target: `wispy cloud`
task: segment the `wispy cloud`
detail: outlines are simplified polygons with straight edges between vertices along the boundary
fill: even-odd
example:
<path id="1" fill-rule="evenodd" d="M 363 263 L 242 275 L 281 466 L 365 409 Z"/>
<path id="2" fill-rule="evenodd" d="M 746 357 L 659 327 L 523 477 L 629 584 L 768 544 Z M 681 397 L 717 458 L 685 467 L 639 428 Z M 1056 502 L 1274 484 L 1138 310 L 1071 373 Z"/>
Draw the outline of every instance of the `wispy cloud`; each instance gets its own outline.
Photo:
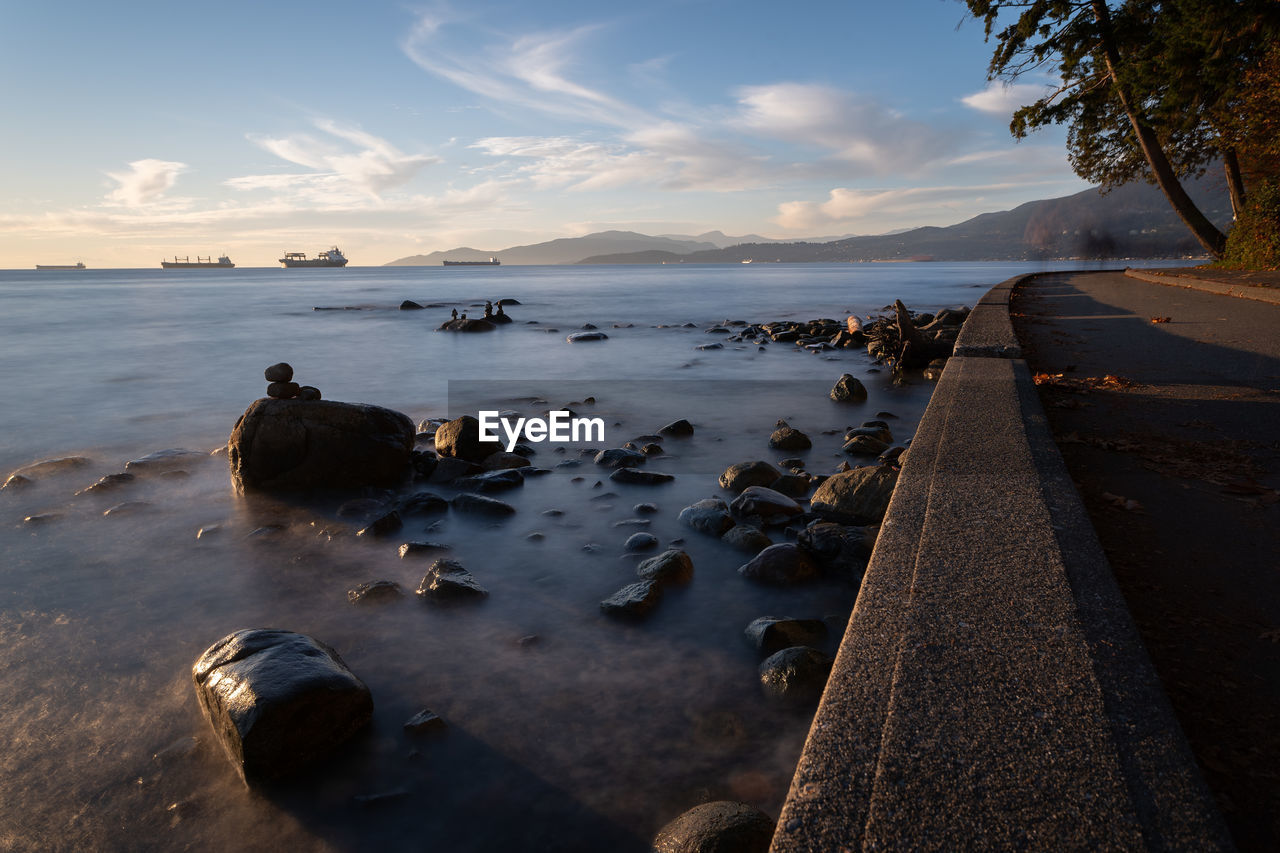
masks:
<path id="1" fill-rule="evenodd" d="M 982 91 L 964 97 L 960 101 L 972 109 L 991 114 L 1009 116 L 1020 107 L 1034 102 L 1052 91 L 1051 87 L 1043 84 L 1029 83 L 1005 84 L 993 81 Z"/>
<path id="2" fill-rule="evenodd" d="M 385 193 L 406 185 L 426 166 L 440 162 L 440 157 L 424 154 L 406 154 L 384 139 L 356 128 L 348 127 L 323 118 L 314 122 L 315 127 L 326 135 L 322 138 L 303 133 L 281 138 L 253 135 L 248 138 L 265 150 L 286 161 L 313 170 L 306 173 L 251 175 L 226 180 L 227 185 L 240 190 L 268 189 L 363 195 L 376 199 Z"/>
<path id="3" fill-rule="evenodd" d="M 107 195 L 108 202 L 133 207 L 138 207 L 159 201 L 174 185 L 179 175 L 188 168 L 185 163 L 155 159 L 143 159 L 130 162 L 128 172 L 107 172 L 108 177 L 117 182 L 117 186 Z"/>
<path id="4" fill-rule="evenodd" d="M 941 224 L 953 222 L 952 216 L 965 215 L 1005 203 L 1015 203 L 1036 183 L 1002 182 L 982 185 L 936 186 L 883 189 L 864 189 L 835 188 L 830 191 L 827 200 L 822 202 L 794 201 L 781 204 L 772 222 L 788 230 L 802 230 L 831 226 L 855 227 L 874 232 L 891 230 L 904 222 Z M 1044 181 L 1041 186 L 1057 185 L 1057 181 Z"/>

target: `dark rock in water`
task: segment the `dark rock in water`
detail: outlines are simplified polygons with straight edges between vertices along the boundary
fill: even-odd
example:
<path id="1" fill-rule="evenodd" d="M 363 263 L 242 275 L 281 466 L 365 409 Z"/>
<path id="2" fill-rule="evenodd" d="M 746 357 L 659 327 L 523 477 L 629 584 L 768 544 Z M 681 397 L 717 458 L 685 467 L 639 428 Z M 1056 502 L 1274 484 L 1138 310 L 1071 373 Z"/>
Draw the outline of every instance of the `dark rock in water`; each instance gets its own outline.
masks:
<path id="1" fill-rule="evenodd" d="M 44 513 L 25 516 L 22 522 L 25 526 L 36 527 L 44 525 L 60 519 L 63 517 L 61 513 Z"/>
<path id="2" fill-rule="evenodd" d="M 628 538 L 624 544 L 624 550 L 631 552 L 649 550 L 656 547 L 659 543 L 657 537 L 645 532 L 637 532 Z"/>
<path id="3" fill-rule="evenodd" d="M 469 491 L 484 494 L 507 490 L 522 486 L 524 482 L 524 477 L 521 471 L 513 469 L 503 469 L 483 473 L 457 479 L 452 483 L 455 487 Z"/>
<path id="4" fill-rule="evenodd" d="M 778 450 L 792 451 L 809 449 L 812 445 L 811 441 L 806 434 L 789 426 L 784 423 L 774 430 L 769 439 L 769 446 Z"/>
<path id="5" fill-rule="evenodd" d="M 427 479 L 429 483 L 451 483 L 462 477 L 475 475 L 483 472 L 482 465 L 453 457 L 439 457 L 435 467 Z"/>
<path id="6" fill-rule="evenodd" d="M 20 476 L 31 481 L 45 474 L 54 474 L 76 469 L 89 465 L 90 461 L 87 457 L 79 456 L 71 456 L 48 459 L 26 465 L 13 472 L 13 476 Z"/>
<path id="7" fill-rule="evenodd" d="M 589 323 L 585 323 L 579 328 L 590 331 L 598 329 L 596 325 Z"/>
<path id="8" fill-rule="evenodd" d="M 292 367 L 287 363 L 277 363 L 266 368 L 264 372 L 264 378 L 268 383 L 281 382 L 289 382 L 293 379 L 294 371 Z"/>
<path id="9" fill-rule="evenodd" d="M 791 543 L 781 543 L 770 546 L 759 553 L 749 562 L 739 567 L 738 571 L 743 577 L 765 583 L 787 585 L 814 579 L 819 575 L 818 568 L 808 554 Z"/>
<path id="10" fill-rule="evenodd" d="M 600 603 L 601 609 L 608 615 L 638 618 L 647 615 L 660 601 L 662 594 L 661 584 L 654 580 L 644 580 L 624 587 Z"/>
<path id="11" fill-rule="evenodd" d="M 768 536 L 756 528 L 748 525 L 736 525 L 728 530 L 722 537 L 722 541 L 738 550 L 753 554 L 757 554 L 774 543 Z"/>
<path id="12" fill-rule="evenodd" d="M 528 444 L 518 443 L 513 448 L 512 453 L 527 458 L 532 457 L 536 455 L 536 450 Z"/>
<path id="13" fill-rule="evenodd" d="M 266 392 L 268 397 L 275 399 L 293 399 L 299 396 L 300 387 L 297 383 L 291 382 L 273 382 L 268 385 Z"/>
<path id="14" fill-rule="evenodd" d="M 362 605 L 366 604 L 383 603 L 403 598 L 404 592 L 396 582 L 385 580 L 378 580 L 364 583 L 352 589 L 348 590 L 347 595 L 349 602 Z"/>
<path id="15" fill-rule="evenodd" d="M 874 438 L 881 442 L 888 443 L 893 442 L 893 436 L 887 424 L 883 421 L 866 421 L 861 426 L 846 431 L 843 438 L 846 442 L 856 437 L 862 436 Z"/>
<path id="16" fill-rule="evenodd" d="M 887 450 L 890 445 L 886 442 L 869 435 L 855 435 L 842 446 L 842 452 L 858 455 L 877 456 Z"/>
<path id="17" fill-rule="evenodd" d="M 447 512 L 448 502 L 442 497 L 430 492 L 422 491 L 408 496 L 402 499 L 396 507 L 402 516 L 426 515 Z"/>
<path id="18" fill-rule="evenodd" d="M 762 617 L 755 620 L 746 628 L 745 633 L 755 647 L 765 655 L 771 655 L 783 649 L 796 646 L 813 646 L 823 641 L 828 631 L 825 621 L 815 619 L 801 620 L 788 618 Z"/>
<path id="19" fill-rule="evenodd" d="M 678 549 L 670 549 L 640 563 L 636 570 L 639 577 L 645 580 L 652 580 L 661 583 L 687 583 L 692 579 L 694 568 L 692 561 L 687 553 Z"/>
<path id="20" fill-rule="evenodd" d="M 425 734 L 445 731 L 447 727 L 445 721 L 439 716 L 428 709 L 423 709 L 405 722 L 403 727 L 406 731 L 416 734 Z"/>
<path id="21" fill-rule="evenodd" d="M 659 512 L 659 508 L 656 504 L 650 503 L 639 503 L 632 507 L 632 512 L 639 514 L 653 514 Z"/>
<path id="22" fill-rule="evenodd" d="M 832 388 L 829 395 L 832 400 L 839 402 L 860 402 L 867 400 L 867 391 L 861 382 L 850 374 L 843 374 Z"/>
<path id="23" fill-rule="evenodd" d="M 74 493 L 78 496 L 84 494 L 96 494 L 114 490 L 136 479 L 132 473 L 117 473 L 103 476 L 95 483 Z"/>
<path id="24" fill-rule="evenodd" d="M 502 314 L 493 314 L 486 317 L 488 321 L 497 325 L 508 324 L 513 322 L 512 318 L 504 313 Z"/>
<path id="25" fill-rule="evenodd" d="M 732 465 L 721 474 L 719 481 L 721 487 L 732 492 L 738 493 L 752 486 L 770 486 L 782 475 L 779 470 L 767 462 L 760 460 L 753 460 Z"/>
<path id="26" fill-rule="evenodd" d="M 400 515 L 397 511 L 392 510 L 358 531 L 357 535 L 362 537 L 375 538 L 386 536 L 401 529 L 403 523 Z"/>
<path id="27" fill-rule="evenodd" d="M 700 351 L 719 350 L 724 348 L 722 343 L 717 342 L 715 343 L 703 344 L 695 347 L 695 349 Z"/>
<path id="28" fill-rule="evenodd" d="M 498 328 L 495 324 L 486 320 L 474 318 L 463 319 L 459 318 L 447 321 L 436 328 L 440 331 L 447 331 L 471 333 L 492 331 Z"/>
<path id="29" fill-rule="evenodd" d="M 874 528 L 843 525 L 830 522 L 819 522 L 809 526 L 798 534 L 796 544 L 811 555 L 827 575 L 843 575 L 855 581 L 860 580 L 870 557 L 875 540 Z"/>
<path id="30" fill-rule="evenodd" d="M 598 331 L 575 332 L 567 336 L 566 341 L 572 343 L 598 341 L 603 341 L 608 339 L 607 334 Z"/>
<path id="31" fill-rule="evenodd" d="M 304 401 L 318 401 L 322 399 L 322 395 L 318 388 L 311 386 L 301 386 L 298 391 L 297 399 Z"/>
<path id="32" fill-rule="evenodd" d="M 810 477 L 805 474 L 783 474 L 768 487 L 775 491 L 792 498 L 803 498 L 807 496 L 810 485 Z"/>
<path id="33" fill-rule="evenodd" d="M 476 494 L 463 492 L 457 495 L 452 499 L 451 504 L 454 510 L 467 513 L 494 516 L 508 516 L 516 513 L 515 507 L 503 501 Z"/>
<path id="34" fill-rule="evenodd" d="M 767 853 L 774 833 L 774 821 L 757 808 L 744 803 L 728 801 L 718 801 L 703 804 L 689 810 L 662 828 L 652 842 L 653 853 Z"/>
<path id="35" fill-rule="evenodd" d="M 735 523 L 725 502 L 718 498 L 709 498 L 698 501 L 680 511 L 678 521 L 701 532 L 718 537 L 733 527 Z"/>
<path id="36" fill-rule="evenodd" d="M 680 419 L 661 427 L 658 431 L 661 435 L 673 437 L 688 437 L 694 435 L 694 427 L 688 420 Z"/>
<path id="37" fill-rule="evenodd" d="M 103 512 L 103 516 L 108 517 L 118 517 L 134 515 L 151 510 L 154 506 L 151 502 L 145 501 L 127 501 L 122 503 L 114 505 Z"/>
<path id="38" fill-rule="evenodd" d="M 13 473 L 0 488 L 0 490 L 9 489 L 20 489 L 32 485 L 35 481 L 21 474 Z"/>
<path id="39" fill-rule="evenodd" d="M 833 514 L 844 517 L 879 521 L 883 518 L 891 498 L 898 474 L 897 470 L 887 464 L 878 466 L 857 468 L 830 476 L 816 490 L 810 501 L 811 509 L 820 514 Z"/>
<path id="40" fill-rule="evenodd" d="M 759 666 L 761 684 L 766 694 L 772 697 L 799 703 L 814 702 L 820 697 L 830 674 L 833 659 L 818 650 L 807 646 L 793 646 L 774 653 Z"/>
<path id="41" fill-rule="evenodd" d="M 411 559 L 420 558 L 452 550 L 451 546 L 443 543 L 428 541 L 414 541 L 404 543 L 399 547 L 398 552 L 401 559 Z"/>
<path id="42" fill-rule="evenodd" d="M 664 453 L 664 449 L 660 444 L 654 443 L 647 443 L 641 447 L 641 452 L 646 456 L 660 455 Z"/>
<path id="43" fill-rule="evenodd" d="M 339 518 L 365 520 L 377 514 L 385 512 L 388 507 L 388 495 L 379 497 L 367 497 L 357 498 L 343 502 L 337 509 L 335 513 Z"/>
<path id="44" fill-rule="evenodd" d="M 399 307 L 400 310 L 422 310 L 426 307 L 411 300 L 403 300 Z"/>
<path id="45" fill-rule="evenodd" d="M 625 467 L 614 471 L 610 476 L 611 480 L 621 483 L 653 485 L 674 481 L 674 475 L 651 471 L 644 471 L 629 467 Z"/>
<path id="46" fill-rule="evenodd" d="M 454 457 L 477 463 L 481 463 L 489 456 L 502 450 L 502 443 L 495 441 L 481 441 L 479 421 L 470 415 L 464 415 L 439 426 L 435 434 L 435 450 L 440 457 Z"/>
<path id="47" fill-rule="evenodd" d="M 403 414 L 382 407 L 326 401 L 313 402 L 260 399 L 250 405 L 233 430 L 228 443 L 228 456 L 233 484 L 237 492 L 397 485 L 407 476 L 415 432 L 412 421 Z"/>
<path id="48" fill-rule="evenodd" d="M 126 462 L 124 467 L 126 472 L 135 473 L 158 473 L 175 470 L 204 462 L 210 458 L 209 454 L 204 452 L 173 448 L 154 452 L 145 456 Z"/>
<path id="49" fill-rule="evenodd" d="M 628 467 L 643 464 L 647 458 L 643 453 L 625 448 L 613 448 L 600 451 L 594 458 L 595 464 L 612 468 Z"/>
<path id="50" fill-rule="evenodd" d="M 439 463 L 439 458 L 434 452 L 414 449 L 411 453 L 411 465 L 416 479 L 423 480 L 429 479 L 434 472 Z M 417 440 L 421 440 L 420 436 Z"/>
<path id="51" fill-rule="evenodd" d="M 731 512 L 739 517 L 758 516 L 766 522 L 788 518 L 799 514 L 803 511 L 799 504 L 790 498 L 772 489 L 761 486 L 750 486 L 734 499 L 730 506 Z"/>
<path id="52" fill-rule="evenodd" d="M 424 600 L 442 602 L 481 598 L 488 596 L 488 591 L 475 580 L 474 576 L 455 560 L 440 559 L 435 561 L 424 576 L 416 593 Z"/>
<path id="53" fill-rule="evenodd" d="M 280 630 L 244 629 L 227 636 L 206 650 L 193 666 L 192 677 L 201 709 L 237 772 L 248 782 L 279 779 L 317 762 L 370 722 L 373 706 L 369 689 L 350 671 L 333 649 L 305 635 Z"/>
<path id="54" fill-rule="evenodd" d="M 494 304 L 499 306 L 516 305 L 520 305 L 522 304 L 518 299 L 512 298 L 504 298 L 496 301 Z"/>

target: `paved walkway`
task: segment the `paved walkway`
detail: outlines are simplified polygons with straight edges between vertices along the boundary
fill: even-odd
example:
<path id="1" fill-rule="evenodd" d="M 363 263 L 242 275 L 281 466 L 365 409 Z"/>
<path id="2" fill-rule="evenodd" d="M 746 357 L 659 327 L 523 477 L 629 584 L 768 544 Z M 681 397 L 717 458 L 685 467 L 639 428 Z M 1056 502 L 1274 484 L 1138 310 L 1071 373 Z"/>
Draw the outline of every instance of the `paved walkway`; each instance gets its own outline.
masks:
<path id="1" fill-rule="evenodd" d="M 1052 430 L 1176 714 L 1240 849 L 1280 850 L 1280 530 L 1280 305 L 1146 282 L 1117 273 L 1055 274 L 1033 278 L 1015 292 L 1013 322 L 1038 385 Z"/>

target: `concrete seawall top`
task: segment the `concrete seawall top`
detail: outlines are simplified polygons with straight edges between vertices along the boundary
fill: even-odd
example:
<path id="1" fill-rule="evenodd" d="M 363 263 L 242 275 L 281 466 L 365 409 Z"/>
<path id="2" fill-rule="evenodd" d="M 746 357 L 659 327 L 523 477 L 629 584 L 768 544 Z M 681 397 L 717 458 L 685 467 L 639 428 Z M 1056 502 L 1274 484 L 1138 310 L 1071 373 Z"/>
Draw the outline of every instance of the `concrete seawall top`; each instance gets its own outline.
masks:
<path id="1" fill-rule="evenodd" d="M 1053 440 L 1008 316 L 1008 299 L 1021 277 L 995 286 L 979 303 L 966 324 L 913 441 L 777 827 L 772 851 L 1012 849 L 1213 850 L 1231 847 Z"/>

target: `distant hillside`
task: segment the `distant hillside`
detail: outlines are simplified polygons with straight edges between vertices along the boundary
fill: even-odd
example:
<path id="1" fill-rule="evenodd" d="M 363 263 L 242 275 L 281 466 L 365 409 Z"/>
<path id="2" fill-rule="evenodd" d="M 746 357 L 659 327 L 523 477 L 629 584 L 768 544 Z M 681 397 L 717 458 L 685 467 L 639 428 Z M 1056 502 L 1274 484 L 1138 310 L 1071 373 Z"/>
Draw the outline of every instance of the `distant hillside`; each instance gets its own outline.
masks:
<path id="1" fill-rule="evenodd" d="M 632 232 L 606 231 L 575 238 L 564 238 L 526 246 L 518 246 L 498 251 L 483 251 L 465 247 L 403 258 L 390 262 L 386 266 L 440 266 L 443 260 L 487 260 L 491 256 L 496 257 L 505 265 L 539 265 L 572 264 L 592 255 L 661 251 L 682 255 L 700 251 L 718 249 L 717 244 L 709 241 L 650 236 Z"/>
<path id="2" fill-rule="evenodd" d="M 639 254 L 605 254 L 580 261 L 587 264 L 668 263 L 722 263 L 749 260 L 760 262 L 825 262 L 920 259 L 973 261 L 1081 258 L 1178 257 L 1203 254 L 1201 248 L 1155 186 L 1131 183 L 1104 195 L 1095 189 L 1060 198 L 1026 203 L 1009 211 L 983 214 L 949 227 L 924 227 L 890 235 L 848 238 L 829 242 L 751 243 L 670 258 L 646 252 Z M 1223 180 L 1214 175 L 1187 185 L 1188 192 L 1210 219 L 1223 228 L 1230 222 L 1230 206 Z"/>

